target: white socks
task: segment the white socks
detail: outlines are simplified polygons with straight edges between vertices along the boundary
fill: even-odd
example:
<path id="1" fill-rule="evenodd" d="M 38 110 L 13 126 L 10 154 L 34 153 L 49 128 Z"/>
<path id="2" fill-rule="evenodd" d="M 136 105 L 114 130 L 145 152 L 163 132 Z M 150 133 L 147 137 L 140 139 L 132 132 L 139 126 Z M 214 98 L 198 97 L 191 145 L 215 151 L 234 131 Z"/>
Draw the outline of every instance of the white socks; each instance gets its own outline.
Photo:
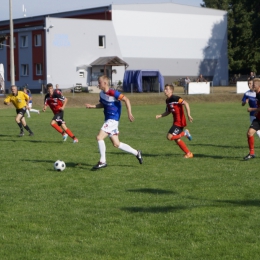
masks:
<path id="1" fill-rule="evenodd" d="M 34 109 L 30 109 L 30 113 L 31 112 L 39 113 L 39 110 Z"/>
<path id="2" fill-rule="evenodd" d="M 104 140 L 100 140 L 99 142 L 98 140 L 98 144 L 100 155 L 100 162 L 105 163 L 106 161 L 106 146 Z"/>
<path id="3" fill-rule="evenodd" d="M 119 146 L 118 148 L 124 151 L 132 154 L 136 156 L 138 152 L 136 152 L 138 151 L 134 149 L 130 146 L 124 143 L 120 142 Z"/>
<path id="4" fill-rule="evenodd" d="M 30 113 L 28 109 L 26 110 L 27 116 L 28 117 L 30 117 Z"/>

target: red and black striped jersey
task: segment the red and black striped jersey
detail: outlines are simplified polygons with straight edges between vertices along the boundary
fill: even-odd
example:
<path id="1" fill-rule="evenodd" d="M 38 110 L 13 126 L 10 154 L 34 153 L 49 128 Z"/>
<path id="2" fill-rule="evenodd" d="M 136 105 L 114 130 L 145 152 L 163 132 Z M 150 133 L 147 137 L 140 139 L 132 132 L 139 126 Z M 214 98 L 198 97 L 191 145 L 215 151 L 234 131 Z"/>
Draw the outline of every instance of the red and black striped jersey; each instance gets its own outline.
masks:
<path id="1" fill-rule="evenodd" d="M 186 120 L 185 113 L 183 107 L 183 101 L 184 101 L 181 97 L 173 95 L 171 97 L 166 99 L 166 110 L 167 112 L 171 112 L 173 116 L 173 124 L 180 127 L 184 127 L 188 124 L 186 124 Z"/>
<path id="2" fill-rule="evenodd" d="M 65 98 L 60 91 L 56 89 L 55 91 L 54 89 L 53 95 L 50 95 L 49 93 L 45 95 L 45 101 L 44 101 L 46 106 L 48 105 L 50 107 L 54 114 L 56 114 L 60 112 L 60 109 L 63 105 L 63 101 L 64 103 Z"/>

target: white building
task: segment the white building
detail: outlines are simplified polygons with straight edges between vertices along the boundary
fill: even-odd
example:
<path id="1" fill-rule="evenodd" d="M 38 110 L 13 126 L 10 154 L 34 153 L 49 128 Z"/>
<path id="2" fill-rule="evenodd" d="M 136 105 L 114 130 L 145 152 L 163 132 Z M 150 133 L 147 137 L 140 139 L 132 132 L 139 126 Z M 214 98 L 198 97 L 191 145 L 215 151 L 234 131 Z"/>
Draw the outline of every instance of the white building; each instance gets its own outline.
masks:
<path id="1" fill-rule="evenodd" d="M 165 81 L 169 83 L 181 77 L 197 78 L 200 73 L 215 85 L 228 83 L 227 30 L 227 15 L 225 11 L 167 3 L 158 4 L 146 4 L 112 5 L 103 7 L 18 19 L 14 20 L 16 85 L 21 86 L 28 83 L 30 90 L 40 90 L 40 83 L 48 83 L 59 84 L 62 89 L 72 88 L 76 83 L 80 83 L 84 86 L 94 84 L 98 76 L 105 73 L 111 77 L 113 82 L 122 81 L 125 69 L 132 70 L 159 70 L 164 77 Z M 10 84 L 10 67 L 9 48 L 3 44 L 0 48 L 0 62 L 6 67 L 5 73 L 6 85 Z M 0 35 L 9 34 L 9 21 L 1 21 L 0 26 Z M 3 43 L 8 45 L 9 41 Z"/>

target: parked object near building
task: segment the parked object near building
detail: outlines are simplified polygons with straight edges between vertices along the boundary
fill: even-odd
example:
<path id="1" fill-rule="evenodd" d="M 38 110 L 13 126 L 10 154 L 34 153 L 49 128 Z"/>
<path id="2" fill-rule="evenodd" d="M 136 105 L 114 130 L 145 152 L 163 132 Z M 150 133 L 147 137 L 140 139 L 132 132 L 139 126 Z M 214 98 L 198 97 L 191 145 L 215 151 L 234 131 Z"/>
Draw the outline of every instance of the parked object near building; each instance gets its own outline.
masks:
<path id="1" fill-rule="evenodd" d="M 62 89 L 72 89 L 76 82 L 86 86 L 95 86 L 96 79 L 100 75 L 105 74 L 115 82 L 123 79 L 125 71 L 132 70 L 159 70 L 165 82 L 175 82 L 174 78 L 178 79 L 186 76 L 195 77 L 199 74 L 203 74 L 206 78 L 212 78 L 214 85 L 219 85 L 221 80 L 228 82 L 227 35 L 227 12 L 213 9 L 188 6 L 170 3 L 149 4 L 117 4 L 87 9 L 14 19 L 14 56 L 16 72 L 15 79 L 17 85 L 21 86 L 28 82 L 32 93 L 43 91 L 41 86 L 51 82 L 58 82 Z M 6 69 L 5 74 L 5 81 L 10 82 L 10 73 L 8 64 L 10 64 L 10 50 L 8 46 L 10 39 L 6 39 L 4 43 L 0 48 L 0 59 Z M 9 35 L 9 21 L 0 21 L 0 32 L 4 35 Z M 198 38 L 198 27 L 203 33 Z"/>

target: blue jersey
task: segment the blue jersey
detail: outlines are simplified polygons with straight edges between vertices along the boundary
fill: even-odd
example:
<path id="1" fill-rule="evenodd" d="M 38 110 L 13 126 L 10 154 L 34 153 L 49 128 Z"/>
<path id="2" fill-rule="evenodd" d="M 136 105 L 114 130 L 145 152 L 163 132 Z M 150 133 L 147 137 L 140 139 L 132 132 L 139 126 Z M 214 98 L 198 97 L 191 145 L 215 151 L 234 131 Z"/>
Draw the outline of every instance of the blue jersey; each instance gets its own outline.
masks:
<path id="1" fill-rule="evenodd" d="M 120 101 L 124 96 L 119 91 L 111 89 L 110 89 L 106 92 L 101 91 L 100 94 L 100 98 L 99 102 L 103 104 L 104 108 L 105 121 L 109 119 L 113 119 L 114 120 L 119 121 L 121 114 L 121 101 Z"/>
<path id="2" fill-rule="evenodd" d="M 32 99 L 31 98 L 32 96 L 30 92 L 28 90 L 27 94 L 29 97 L 30 98 L 29 103 L 32 103 Z"/>
<path id="3" fill-rule="evenodd" d="M 247 98 L 248 99 L 248 103 L 250 108 L 257 108 L 257 106 L 256 93 L 254 91 L 248 90 L 248 91 L 244 93 L 244 95 L 242 99 L 242 102 L 246 102 Z M 254 116 L 255 112 L 256 111 L 251 111 L 250 114 L 250 116 Z"/>

